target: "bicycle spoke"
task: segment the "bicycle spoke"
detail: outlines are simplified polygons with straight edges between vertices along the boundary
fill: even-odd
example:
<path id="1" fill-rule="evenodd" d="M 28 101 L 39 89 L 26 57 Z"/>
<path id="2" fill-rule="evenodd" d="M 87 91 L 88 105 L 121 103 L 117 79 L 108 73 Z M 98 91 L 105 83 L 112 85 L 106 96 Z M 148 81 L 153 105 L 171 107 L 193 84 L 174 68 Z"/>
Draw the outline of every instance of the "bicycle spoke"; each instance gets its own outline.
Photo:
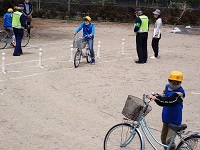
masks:
<path id="1" fill-rule="evenodd" d="M 199 144 L 200 140 L 200 136 L 193 135 L 195 136 L 192 135 L 183 140 L 186 142 L 182 142 L 177 146 L 177 150 L 199 150 L 200 148 L 200 142 Z"/>
<path id="2" fill-rule="evenodd" d="M 130 125 L 126 124 L 118 124 L 110 129 L 106 135 L 105 139 L 104 140 L 104 150 L 112 150 L 114 149 L 119 150 L 123 149 L 130 150 L 140 150 L 141 148 L 141 138 L 137 132 L 137 136 L 135 135 L 133 139 L 131 133 L 132 127 Z"/>
<path id="3" fill-rule="evenodd" d="M 7 34 L 7 32 L 3 30 L 1 30 L 0 35 L 0 49 L 4 49 L 6 47 L 7 43 L 6 44 L 7 38 L 6 40 Z"/>
<path id="4" fill-rule="evenodd" d="M 24 30 L 24 33 L 22 41 L 21 46 L 24 47 L 29 43 L 30 37 L 27 31 Z"/>
<path id="5" fill-rule="evenodd" d="M 77 50 L 75 54 L 74 61 L 74 65 L 76 69 L 78 66 L 79 66 L 81 57 L 81 51 L 79 50 Z"/>

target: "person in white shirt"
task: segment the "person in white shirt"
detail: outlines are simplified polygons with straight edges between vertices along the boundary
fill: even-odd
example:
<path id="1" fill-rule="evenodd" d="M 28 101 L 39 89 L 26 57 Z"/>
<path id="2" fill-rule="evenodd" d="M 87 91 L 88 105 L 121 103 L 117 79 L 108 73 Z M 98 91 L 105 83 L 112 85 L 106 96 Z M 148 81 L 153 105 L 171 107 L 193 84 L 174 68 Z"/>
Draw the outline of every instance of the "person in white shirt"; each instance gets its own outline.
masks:
<path id="1" fill-rule="evenodd" d="M 152 13 L 154 14 L 154 18 L 156 18 L 156 22 L 155 23 L 153 35 L 152 42 L 152 48 L 154 52 L 154 56 L 149 57 L 152 59 L 154 59 L 158 58 L 159 48 L 159 42 L 161 38 L 161 34 L 162 20 L 160 16 L 161 15 L 161 11 L 158 9 L 157 9 Z"/>

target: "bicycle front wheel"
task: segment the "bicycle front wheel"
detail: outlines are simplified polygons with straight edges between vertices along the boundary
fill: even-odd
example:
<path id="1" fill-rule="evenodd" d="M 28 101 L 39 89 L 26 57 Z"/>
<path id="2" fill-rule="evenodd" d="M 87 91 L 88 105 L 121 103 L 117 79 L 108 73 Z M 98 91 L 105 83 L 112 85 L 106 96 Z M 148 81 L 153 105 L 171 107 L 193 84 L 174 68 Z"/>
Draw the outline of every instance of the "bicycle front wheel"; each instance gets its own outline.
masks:
<path id="1" fill-rule="evenodd" d="M 91 56 L 89 48 L 86 52 L 87 54 L 86 59 L 87 63 L 90 63 L 91 61 Z"/>
<path id="2" fill-rule="evenodd" d="M 7 45 L 6 41 L 7 39 L 6 40 L 7 35 L 8 35 L 6 31 L 2 30 L 0 30 L 0 49 L 4 49 Z"/>
<path id="3" fill-rule="evenodd" d="M 142 148 L 142 138 L 136 129 L 134 134 L 131 133 L 133 128 L 130 124 L 124 123 L 120 123 L 122 124 L 118 124 L 112 127 L 107 133 L 104 140 L 104 150 L 126 149 L 129 150 L 141 150 Z"/>
<path id="4" fill-rule="evenodd" d="M 199 144 L 200 140 L 200 135 L 196 134 L 194 134 L 190 135 L 191 136 L 185 138 L 183 142 L 182 140 L 178 145 L 176 149 L 177 150 L 200 150 L 200 142 Z"/>
<path id="5" fill-rule="evenodd" d="M 29 44 L 30 36 L 26 30 L 24 30 L 23 38 L 21 44 L 22 48 L 23 47 L 27 46 L 28 42 Z"/>
<path id="6" fill-rule="evenodd" d="M 81 57 L 81 52 L 78 48 L 77 50 L 74 57 L 74 65 L 76 69 L 78 66 L 79 66 Z"/>

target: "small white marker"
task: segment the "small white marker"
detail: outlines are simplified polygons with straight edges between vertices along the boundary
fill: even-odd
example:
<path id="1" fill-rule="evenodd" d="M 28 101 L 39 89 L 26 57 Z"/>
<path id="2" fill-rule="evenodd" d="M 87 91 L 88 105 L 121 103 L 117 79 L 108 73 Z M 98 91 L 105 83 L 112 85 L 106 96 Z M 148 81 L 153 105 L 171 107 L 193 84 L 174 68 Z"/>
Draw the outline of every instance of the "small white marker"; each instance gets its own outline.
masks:
<path id="1" fill-rule="evenodd" d="M 6 64 L 5 59 L 5 53 L 3 51 L 2 56 L 2 73 L 6 73 L 5 68 Z"/>

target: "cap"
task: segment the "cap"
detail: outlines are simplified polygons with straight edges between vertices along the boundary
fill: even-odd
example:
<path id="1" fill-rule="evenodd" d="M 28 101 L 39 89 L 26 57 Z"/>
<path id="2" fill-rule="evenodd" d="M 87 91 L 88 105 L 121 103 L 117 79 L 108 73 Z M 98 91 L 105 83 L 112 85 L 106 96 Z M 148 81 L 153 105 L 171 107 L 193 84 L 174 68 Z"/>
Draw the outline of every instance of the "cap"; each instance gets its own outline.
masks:
<path id="1" fill-rule="evenodd" d="M 14 11 L 12 10 L 14 9 L 10 8 L 6 11 L 10 13 Z"/>
<path id="2" fill-rule="evenodd" d="M 167 79 L 171 80 L 178 81 L 182 82 L 183 80 L 183 73 L 177 70 L 170 72 L 169 78 Z"/>
<path id="3" fill-rule="evenodd" d="M 160 13 L 162 12 L 158 9 L 156 9 L 153 13 L 153 14 L 158 15 L 162 14 Z"/>
<path id="4" fill-rule="evenodd" d="M 89 21 L 91 21 L 91 18 L 88 16 L 86 16 L 82 19 Z"/>
<path id="5" fill-rule="evenodd" d="M 135 10 L 135 14 L 137 12 L 141 12 L 143 11 L 139 8 L 136 8 Z"/>
<path id="6" fill-rule="evenodd" d="M 23 10 L 24 9 L 24 5 L 23 4 L 19 4 L 18 6 L 18 10 Z"/>

